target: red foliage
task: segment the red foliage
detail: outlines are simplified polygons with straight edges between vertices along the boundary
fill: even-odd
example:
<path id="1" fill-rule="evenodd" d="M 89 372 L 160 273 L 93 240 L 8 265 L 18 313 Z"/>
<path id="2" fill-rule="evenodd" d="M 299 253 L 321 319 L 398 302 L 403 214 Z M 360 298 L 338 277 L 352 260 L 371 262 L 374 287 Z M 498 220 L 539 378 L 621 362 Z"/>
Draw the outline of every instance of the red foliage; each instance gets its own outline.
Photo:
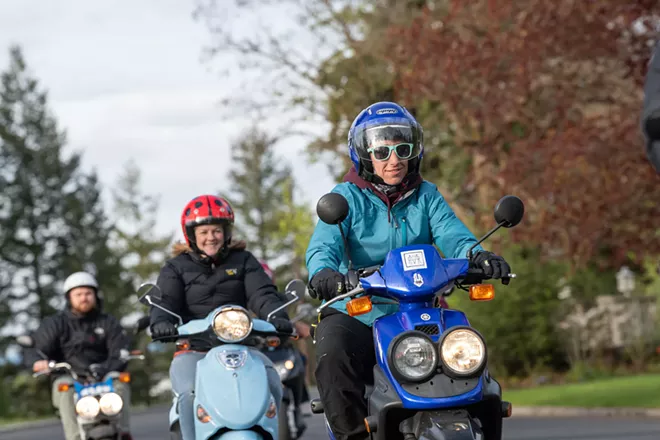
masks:
<path id="1" fill-rule="evenodd" d="M 476 185 L 497 185 L 503 193 L 518 193 L 528 205 L 526 226 L 514 231 L 516 239 L 540 243 L 549 255 L 569 256 L 575 268 L 594 260 L 604 265 L 619 265 L 631 251 L 638 257 L 660 253 L 660 180 L 645 159 L 639 127 L 643 81 L 650 53 L 649 43 L 656 36 L 650 30 L 660 15 L 657 1 L 583 0 L 485 0 L 471 1 L 453 0 L 445 11 L 427 9 L 410 27 L 391 27 L 393 49 L 390 60 L 399 67 L 398 99 L 410 104 L 423 98 L 442 103 L 457 144 L 489 160 L 491 171 L 473 174 Z M 646 33 L 635 32 L 645 22 Z"/>

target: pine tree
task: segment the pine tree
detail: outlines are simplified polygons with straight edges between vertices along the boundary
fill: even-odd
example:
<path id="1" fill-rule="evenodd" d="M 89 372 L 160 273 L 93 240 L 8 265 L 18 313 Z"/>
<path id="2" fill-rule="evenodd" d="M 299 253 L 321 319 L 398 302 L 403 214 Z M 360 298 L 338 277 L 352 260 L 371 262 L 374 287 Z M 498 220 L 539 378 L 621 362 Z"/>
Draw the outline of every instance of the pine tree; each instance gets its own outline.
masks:
<path id="1" fill-rule="evenodd" d="M 111 226 L 107 220 L 100 198 L 100 189 L 95 173 L 84 174 L 80 169 L 80 155 L 76 153 L 65 156 L 63 151 L 66 141 L 65 133 L 58 128 L 56 119 L 49 109 L 46 92 L 40 89 L 38 81 L 29 74 L 20 49 L 11 47 L 9 68 L 1 74 L 0 95 L 0 236 L 0 266 L 2 270 L 0 281 L 0 328 L 10 324 L 33 328 L 45 317 L 51 314 L 64 303 L 61 287 L 62 280 L 75 270 L 88 270 L 97 276 L 111 310 L 119 310 L 123 299 L 128 293 L 123 282 L 121 265 L 107 244 Z"/>
<path id="2" fill-rule="evenodd" d="M 116 224 L 113 236 L 113 247 L 116 253 L 122 256 L 122 264 L 136 287 L 143 282 L 155 280 L 157 275 L 168 256 L 168 245 L 174 240 L 172 235 L 159 235 L 155 231 L 159 202 L 157 197 L 143 193 L 141 189 L 141 173 L 136 163 L 130 160 L 118 178 L 113 192 L 113 201 Z M 134 349 L 141 349 L 145 355 L 144 361 L 135 361 L 129 365 L 132 376 L 132 396 L 135 403 L 143 402 L 150 406 L 152 400 L 149 391 L 161 378 L 167 377 L 171 358 L 170 346 L 164 351 L 151 353 L 147 348 L 151 338 L 143 333 L 136 342 Z M 136 306 L 138 310 L 145 310 L 140 306 Z"/>
<path id="3" fill-rule="evenodd" d="M 236 228 L 246 241 L 250 250 L 259 258 L 269 261 L 276 256 L 274 238 L 278 230 L 278 213 L 282 208 L 284 183 L 290 174 L 290 168 L 275 155 L 274 146 L 278 140 L 256 129 L 254 129 L 233 145 L 232 152 L 233 169 L 230 173 L 232 195 L 229 199 L 237 215 Z"/>

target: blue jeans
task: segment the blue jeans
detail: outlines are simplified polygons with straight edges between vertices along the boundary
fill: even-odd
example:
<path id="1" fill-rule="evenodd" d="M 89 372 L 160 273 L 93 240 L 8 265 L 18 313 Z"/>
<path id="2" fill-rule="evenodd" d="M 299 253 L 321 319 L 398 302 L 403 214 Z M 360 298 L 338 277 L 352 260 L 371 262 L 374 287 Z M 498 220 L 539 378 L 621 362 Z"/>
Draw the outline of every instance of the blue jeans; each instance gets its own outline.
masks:
<path id="1" fill-rule="evenodd" d="M 177 399 L 177 406 L 180 428 L 183 440 L 195 440 L 194 409 L 194 390 L 197 362 L 205 357 L 205 353 L 192 352 L 188 352 L 177 355 L 172 362 L 170 368 L 170 377 L 172 385 L 172 389 Z M 272 362 L 264 354 L 257 350 L 250 348 L 251 353 L 261 358 L 265 365 L 270 391 L 275 400 L 278 410 L 282 399 L 282 386 L 279 375 L 273 366 Z"/>

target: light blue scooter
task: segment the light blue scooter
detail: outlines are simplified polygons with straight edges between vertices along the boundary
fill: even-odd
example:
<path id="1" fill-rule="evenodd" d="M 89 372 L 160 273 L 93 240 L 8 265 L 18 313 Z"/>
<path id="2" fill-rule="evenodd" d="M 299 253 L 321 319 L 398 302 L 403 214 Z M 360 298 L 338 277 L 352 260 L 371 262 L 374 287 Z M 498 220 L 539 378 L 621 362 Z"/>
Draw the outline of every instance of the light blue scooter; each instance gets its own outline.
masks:
<path id="1" fill-rule="evenodd" d="M 202 319 L 192 320 L 184 325 L 181 317 L 156 303 L 161 297 L 160 290 L 155 283 L 144 283 L 138 288 L 139 302 L 156 307 L 174 316 L 179 320 L 177 346 L 181 350 L 188 349 L 196 337 L 205 341 L 211 340 L 214 334 L 219 342 L 208 350 L 204 358 L 198 362 L 195 381 L 194 407 L 195 411 L 195 438 L 201 440 L 257 440 L 269 438 L 278 440 L 278 418 L 276 402 L 270 391 L 263 355 L 248 348 L 258 348 L 264 344 L 275 346 L 279 344 L 279 336 L 292 336 L 279 333 L 269 321 L 274 314 L 299 300 L 299 296 L 304 294 L 306 286 L 301 280 L 293 280 L 286 287 L 286 293 L 292 295 L 293 299 L 270 313 L 266 321 L 252 318 L 249 312 L 241 306 L 227 305 L 218 307 Z M 169 415 L 171 439 L 180 439 L 179 419 L 175 395 Z"/>

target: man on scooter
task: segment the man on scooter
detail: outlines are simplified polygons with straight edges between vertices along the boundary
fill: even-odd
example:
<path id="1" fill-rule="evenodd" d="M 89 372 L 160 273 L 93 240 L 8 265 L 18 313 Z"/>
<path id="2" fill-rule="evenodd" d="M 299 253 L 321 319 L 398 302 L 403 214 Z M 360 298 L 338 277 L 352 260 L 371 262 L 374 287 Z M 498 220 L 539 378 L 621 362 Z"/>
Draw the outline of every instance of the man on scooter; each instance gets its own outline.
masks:
<path id="1" fill-rule="evenodd" d="M 447 258 L 465 258 L 467 250 L 478 241 L 456 216 L 435 185 L 421 178 L 420 165 L 424 151 L 422 127 L 404 107 L 390 102 L 378 102 L 364 109 L 353 122 L 348 134 L 348 149 L 353 166 L 344 178 L 332 191 L 343 195 L 349 203 L 349 216 L 341 223 L 349 244 L 350 257 L 356 269 L 382 264 L 389 250 L 410 244 L 435 244 Z M 399 306 L 390 304 L 378 304 L 378 297 L 372 297 L 373 311 L 351 318 L 346 311 L 346 300 L 340 301 L 323 310 L 315 332 L 317 364 L 316 376 L 319 393 L 330 427 L 338 440 L 369 438 L 363 421 L 368 414 L 365 398 L 365 384 L 373 384 L 373 368 L 376 363 L 371 326 L 376 319 L 395 312 Z M 310 293 L 326 301 L 347 291 L 344 274 L 347 270 L 344 245 L 339 228 L 319 221 L 307 249 L 306 262 L 310 277 Z M 472 262 L 492 278 L 500 278 L 510 273 L 510 268 L 504 259 L 478 246 Z"/>
<path id="2" fill-rule="evenodd" d="M 181 226 L 186 243 L 176 243 L 173 250 L 174 257 L 167 261 L 161 271 L 157 281 L 162 296 L 159 301 L 161 306 L 181 316 L 184 324 L 193 319 L 203 318 L 216 308 L 227 303 L 246 307 L 261 319 L 267 319 L 268 313 L 287 303 L 253 254 L 246 250 L 244 241 L 231 241 L 235 214 L 228 201 L 223 198 L 210 195 L 201 195 L 193 199 L 184 207 L 181 219 Z M 195 440 L 194 383 L 198 361 L 205 357 L 205 353 L 194 349 L 175 353 L 170 369 L 172 388 L 178 400 L 177 406 L 181 433 L 184 440 Z M 175 337 L 177 333 L 177 319 L 157 308 L 151 307 L 151 335 L 154 339 Z M 282 396 L 282 387 L 279 376 L 266 356 L 255 350 L 263 359 L 266 365 L 270 390 L 279 408 Z M 291 334 L 294 330 L 286 311 L 282 310 L 270 321 L 279 332 Z"/>
<path id="3" fill-rule="evenodd" d="M 108 373 L 124 371 L 127 362 L 121 359 L 121 352 L 129 349 L 130 339 L 116 318 L 102 311 L 102 302 L 99 296 L 99 286 L 94 276 L 85 272 L 76 272 L 68 277 L 64 283 L 66 302 L 65 310 L 46 318 L 32 336 L 35 349 L 26 351 L 26 362 L 31 363 L 34 373 L 48 370 L 48 361 L 65 362 L 70 364 L 77 374 L 87 375 L 91 374 L 97 380 L 104 378 Z M 59 384 L 73 384 L 73 378 L 66 374 L 58 374 L 52 385 L 52 403 L 59 411 L 66 440 L 80 440 L 80 436 L 74 400 L 74 390 L 72 386 L 66 391 L 58 391 Z M 124 404 L 120 420 L 120 426 L 122 430 L 122 440 L 130 440 L 129 418 L 130 410 L 130 389 L 128 385 L 117 380 L 113 383 L 117 393 L 122 397 Z M 39 352 L 49 359 L 43 359 Z"/>

